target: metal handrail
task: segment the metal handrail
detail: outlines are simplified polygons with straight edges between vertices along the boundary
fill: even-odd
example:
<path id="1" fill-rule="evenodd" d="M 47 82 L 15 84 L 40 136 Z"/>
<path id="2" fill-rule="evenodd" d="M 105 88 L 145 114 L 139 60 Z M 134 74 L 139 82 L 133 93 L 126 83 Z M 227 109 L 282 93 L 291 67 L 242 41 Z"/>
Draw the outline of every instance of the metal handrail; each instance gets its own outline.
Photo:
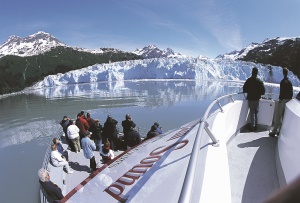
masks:
<path id="1" fill-rule="evenodd" d="M 230 98 L 231 102 L 234 102 L 233 96 L 239 95 L 240 94 L 244 94 L 246 100 L 246 96 L 245 93 L 241 92 L 237 93 L 231 94 L 225 95 L 216 99 L 210 105 L 207 109 L 202 119 L 196 135 L 191 155 L 186 174 L 181 192 L 178 202 L 183 203 L 185 203 L 190 202 L 191 194 L 192 193 L 193 181 L 195 175 L 196 169 L 197 164 L 198 154 L 200 147 L 201 136 L 203 131 L 203 129 L 205 129 L 213 142 L 213 146 L 218 146 L 218 141 L 210 131 L 208 130 L 207 121 L 209 114 L 212 109 L 212 107 L 216 105 L 216 103 L 219 107 L 221 112 L 223 112 L 223 109 L 220 103 L 220 100 L 222 100 L 228 97 Z M 265 93 L 265 95 L 263 96 L 267 96 L 269 97 L 263 97 L 261 98 L 269 99 L 273 99 L 272 95 L 279 95 L 276 93 Z"/>
<path id="2" fill-rule="evenodd" d="M 201 137 L 203 130 L 206 126 L 207 120 L 209 116 L 209 114 L 212 108 L 215 104 L 218 104 L 221 110 L 222 113 L 224 111 L 223 110 L 220 105 L 219 101 L 231 96 L 231 100 L 233 102 L 232 96 L 238 95 L 243 93 L 241 91 L 240 93 L 236 93 L 227 95 L 220 97 L 211 103 L 209 107 L 207 109 L 202 119 L 196 135 L 191 155 L 186 174 L 181 192 L 178 202 L 182 203 L 186 203 L 190 202 L 191 193 L 192 193 L 193 184 L 193 180 L 195 175 L 196 169 L 197 164 L 198 154 L 200 147 Z M 217 144 L 215 139 L 214 144 Z"/>
<path id="3" fill-rule="evenodd" d="M 50 144 L 46 151 L 43 162 L 42 167 L 44 169 L 48 170 L 48 165 L 50 160 L 51 152 L 52 151 L 51 148 L 51 144 Z M 43 203 L 48 203 L 47 196 L 46 192 L 45 192 L 41 186 L 40 184 L 40 202 Z M 53 133 L 53 137 L 55 137 L 59 139 L 63 132 L 62 128 L 61 127 L 56 133 Z"/>

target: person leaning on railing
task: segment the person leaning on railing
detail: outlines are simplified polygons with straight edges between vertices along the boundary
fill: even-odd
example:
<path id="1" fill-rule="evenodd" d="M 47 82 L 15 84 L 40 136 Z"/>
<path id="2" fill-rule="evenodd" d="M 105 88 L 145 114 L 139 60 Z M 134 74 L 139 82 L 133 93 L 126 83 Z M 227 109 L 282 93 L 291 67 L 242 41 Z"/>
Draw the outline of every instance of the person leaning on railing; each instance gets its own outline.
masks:
<path id="1" fill-rule="evenodd" d="M 280 90 L 278 106 L 277 110 L 275 113 L 275 115 L 274 126 L 272 130 L 269 134 L 270 137 L 275 137 L 278 127 L 280 130 L 280 124 L 284 114 L 286 103 L 290 101 L 292 99 L 293 95 L 293 87 L 291 82 L 288 78 L 287 76 L 288 74 L 288 70 L 287 68 L 283 68 L 283 74 L 284 78 L 281 80 L 280 85 Z"/>
<path id="2" fill-rule="evenodd" d="M 53 202 L 60 202 L 60 200 L 65 196 L 63 196 L 61 188 L 51 181 L 50 178 L 49 174 L 47 170 L 42 168 L 38 172 L 39 181 L 42 187 L 47 194 L 47 199 L 50 203 Z"/>

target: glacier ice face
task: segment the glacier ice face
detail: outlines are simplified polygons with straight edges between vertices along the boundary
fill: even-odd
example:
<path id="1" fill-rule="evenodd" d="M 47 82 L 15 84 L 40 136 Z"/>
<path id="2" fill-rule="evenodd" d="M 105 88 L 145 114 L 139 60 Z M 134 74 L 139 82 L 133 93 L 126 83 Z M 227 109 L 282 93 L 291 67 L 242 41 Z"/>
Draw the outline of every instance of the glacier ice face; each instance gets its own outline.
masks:
<path id="1" fill-rule="evenodd" d="M 250 77 L 252 68 L 257 67 L 259 71 L 259 76 L 265 83 L 280 83 L 283 77 L 282 72 L 282 68 L 277 66 L 264 65 L 235 60 L 192 58 L 154 58 L 156 59 L 135 60 L 118 62 L 107 64 L 98 64 L 77 70 L 71 71 L 64 74 L 49 75 L 42 80 L 31 87 L 33 89 L 65 85 L 106 81 L 110 82 L 115 81 L 151 79 L 187 79 L 199 81 L 210 80 L 233 81 L 243 81 Z M 299 86 L 299 79 L 290 72 L 289 77 L 294 86 Z"/>

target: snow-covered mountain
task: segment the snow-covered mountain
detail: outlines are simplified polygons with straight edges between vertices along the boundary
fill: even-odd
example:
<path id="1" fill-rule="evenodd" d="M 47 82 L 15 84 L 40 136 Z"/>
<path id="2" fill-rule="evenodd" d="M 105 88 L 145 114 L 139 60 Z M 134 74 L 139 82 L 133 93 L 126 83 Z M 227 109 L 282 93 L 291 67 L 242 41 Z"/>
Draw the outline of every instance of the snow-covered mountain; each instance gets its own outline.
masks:
<path id="1" fill-rule="evenodd" d="M 12 55 L 23 56 L 21 57 L 27 56 L 38 55 L 51 50 L 51 48 L 59 46 L 67 46 L 48 33 L 41 31 L 23 38 L 18 36 L 12 35 L 14 36 L 10 36 L 6 42 L 0 46 L 0 57 L 7 55 Z"/>
<path id="2" fill-rule="evenodd" d="M 94 50 L 87 49 L 78 47 L 72 47 L 65 44 L 60 41 L 50 34 L 42 31 L 36 33 L 23 38 L 15 35 L 10 36 L 6 42 L 0 46 L 0 58 L 6 55 L 14 55 L 24 57 L 28 56 L 32 56 L 42 54 L 49 51 L 53 48 L 60 46 L 71 48 L 78 51 L 91 53 L 96 54 L 109 52 L 112 53 L 120 53 L 125 52 L 114 48 L 101 48 Z M 172 49 L 168 48 L 163 50 L 158 49 L 155 45 L 150 45 L 141 49 L 136 49 L 133 53 L 143 57 L 144 58 L 151 58 L 172 57 L 187 57 L 179 53 L 175 53 Z"/>
<path id="3" fill-rule="evenodd" d="M 108 52 L 113 53 L 118 53 L 123 52 L 117 49 L 111 48 L 101 48 L 94 50 L 87 49 L 78 47 L 72 47 L 67 45 L 60 41 L 50 34 L 42 31 L 40 31 L 36 33 L 23 38 L 18 36 L 12 35 L 14 36 L 10 36 L 6 42 L 0 46 L 0 58 L 6 55 L 14 55 L 24 57 L 28 56 L 32 56 L 42 54 L 49 51 L 53 48 L 60 46 L 71 48 L 78 51 L 91 53 L 95 54 Z"/>
<path id="4" fill-rule="evenodd" d="M 175 53 L 172 49 L 168 48 L 164 50 L 162 50 L 158 48 L 154 45 L 150 45 L 140 49 L 136 49 L 133 53 L 138 55 L 141 56 L 146 59 L 155 58 L 160 58 L 164 57 L 173 58 L 185 58 L 186 56 L 179 53 Z"/>
<path id="5" fill-rule="evenodd" d="M 279 83 L 282 79 L 282 68 L 274 66 L 265 66 L 249 62 L 219 59 L 185 58 L 158 58 L 154 59 L 150 59 L 118 62 L 107 64 L 97 64 L 78 70 L 68 72 L 64 74 L 51 75 L 44 78 L 44 80 L 37 83 L 29 89 L 34 89 L 57 86 L 92 82 L 107 81 L 111 82 L 116 81 L 132 80 L 151 79 L 189 79 L 199 81 L 211 80 L 230 81 L 242 82 L 251 76 L 252 67 L 256 66 L 259 70 L 259 76 L 265 83 Z M 299 79 L 290 72 L 289 76 L 294 86 L 299 86 Z"/>
<path id="6" fill-rule="evenodd" d="M 263 55 L 267 54 L 265 53 L 272 55 L 272 53 L 277 47 L 281 46 L 289 41 L 295 42 L 300 41 L 300 37 L 289 37 L 291 38 L 283 37 L 276 37 L 278 38 L 267 39 L 265 40 L 261 43 L 252 43 L 246 47 L 239 51 L 236 50 L 226 54 L 217 56 L 216 58 L 221 59 L 231 59 L 233 60 L 242 59 L 248 55 L 248 53 L 254 50 L 256 50 L 264 54 Z"/>

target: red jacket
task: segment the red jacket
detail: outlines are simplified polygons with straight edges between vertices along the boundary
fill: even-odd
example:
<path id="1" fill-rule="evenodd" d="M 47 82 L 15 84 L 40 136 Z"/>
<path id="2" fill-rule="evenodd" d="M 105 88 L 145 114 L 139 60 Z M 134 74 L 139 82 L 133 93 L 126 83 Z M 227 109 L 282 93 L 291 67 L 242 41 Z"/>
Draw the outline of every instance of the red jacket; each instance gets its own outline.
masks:
<path id="1" fill-rule="evenodd" d="M 89 129 L 89 125 L 86 119 L 82 117 L 79 117 L 76 121 L 76 125 L 79 129 L 80 131 L 78 132 L 82 135 L 84 135 L 87 130 Z"/>

